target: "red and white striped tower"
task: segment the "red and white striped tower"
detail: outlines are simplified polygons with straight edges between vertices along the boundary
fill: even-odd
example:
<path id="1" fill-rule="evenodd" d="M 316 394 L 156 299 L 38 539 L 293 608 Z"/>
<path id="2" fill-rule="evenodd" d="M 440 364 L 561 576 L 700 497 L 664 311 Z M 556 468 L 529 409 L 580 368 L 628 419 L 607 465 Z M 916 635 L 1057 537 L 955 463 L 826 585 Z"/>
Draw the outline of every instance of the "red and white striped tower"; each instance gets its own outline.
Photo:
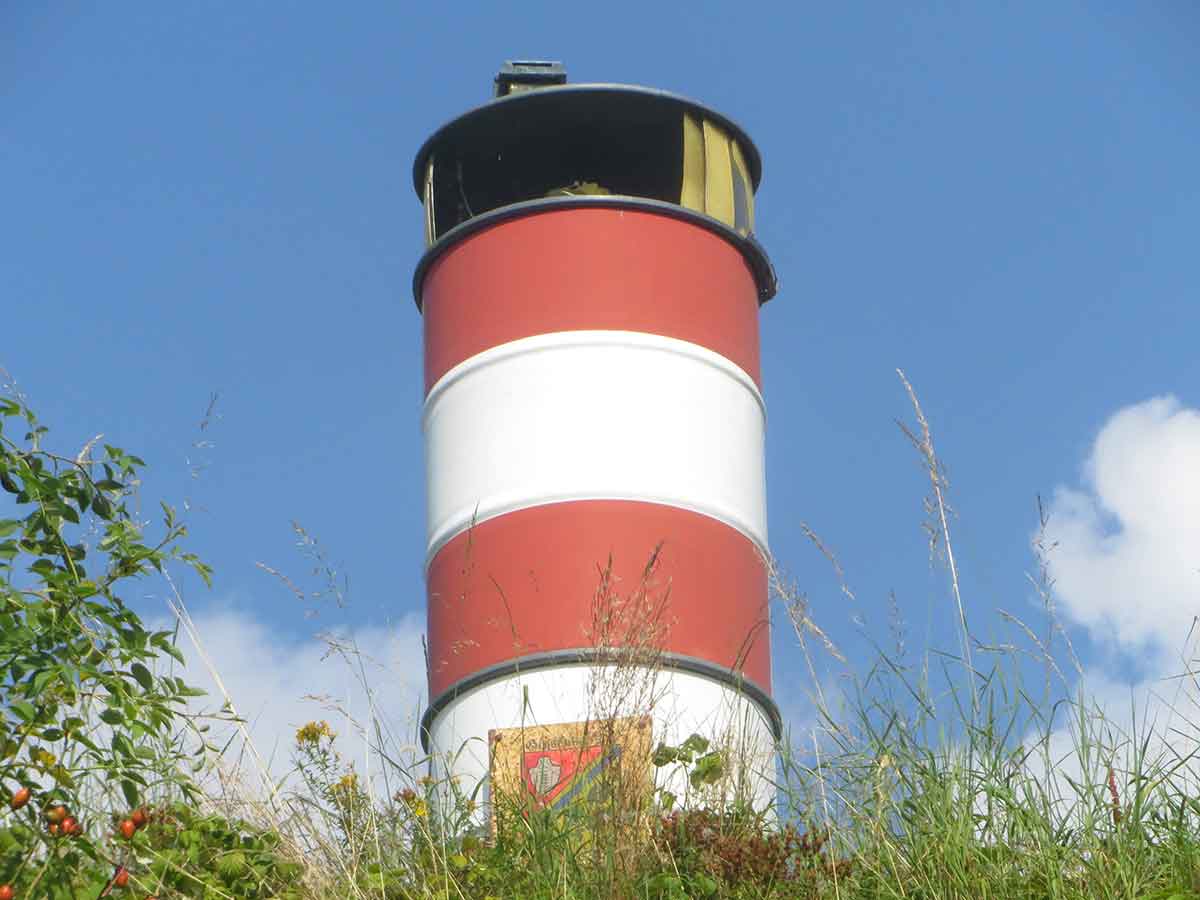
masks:
<path id="1" fill-rule="evenodd" d="M 439 129 L 421 148 L 414 167 L 414 183 L 425 205 L 428 248 L 415 273 L 414 291 L 424 322 L 429 697 L 421 729 L 427 748 L 470 784 L 488 773 L 488 731 L 532 723 L 583 722 L 597 676 L 610 664 L 588 635 L 599 571 L 610 560 L 622 586 L 635 586 L 653 550 L 661 544 L 655 581 L 669 589 L 660 699 L 651 710 L 655 741 L 680 742 L 695 731 L 713 739 L 735 727 L 766 761 L 781 725 L 771 694 L 764 461 L 765 410 L 760 388 L 758 309 L 776 291 L 773 270 L 753 234 L 753 200 L 762 170 L 757 150 L 743 131 L 725 117 L 677 95 L 634 86 L 569 84 L 557 63 L 508 63 L 496 79 L 496 98 Z M 770 798 L 770 765 L 752 786 L 757 800 Z"/>

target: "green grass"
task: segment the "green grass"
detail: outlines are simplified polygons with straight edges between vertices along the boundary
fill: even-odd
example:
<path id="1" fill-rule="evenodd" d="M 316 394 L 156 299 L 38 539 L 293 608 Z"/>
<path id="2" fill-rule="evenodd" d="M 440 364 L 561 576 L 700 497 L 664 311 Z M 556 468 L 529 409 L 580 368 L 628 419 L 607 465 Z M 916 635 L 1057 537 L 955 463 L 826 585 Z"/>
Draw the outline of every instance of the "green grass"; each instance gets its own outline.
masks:
<path id="1" fill-rule="evenodd" d="M 243 725 L 200 774 L 208 795 L 197 809 L 163 787 L 148 789 L 151 822 L 130 841 L 112 837 L 112 829 L 130 811 L 106 780 L 78 771 L 77 811 L 93 843 L 48 840 L 41 807 L 0 808 L 0 872 L 29 896 L 91 898 L 120 863 L 132 872 L 123 896 L 377 900 L 524 898 L 680 900 L 684 898 L 926 900 L 1005 900 L 1123 898 L 1130 900 L 1200 900 L 1200 778 L 1195 731 L 1182 705 L 1197 685 L 1191 670 L 1173 682 L 1175 730 L 1145 719 L 1150 710 L 1133 709 L 1129 726 L 1113 721 L 1077 687 L 1082 672 L 1067 632 L 1055 618 L 1045 539 L 1034 540 L 1034 589 L 1043 602 L 1043 620 L 1032 625 L 996 610 L 998 636 L 983 641 L 969 623 L 986 615 L 964 596 L 953 546 L 946 479 L 916 395 L 906 381 L 916 424 L 903 428 L 929 478 L 925 526 L 931 556 L 946 572 L 945 614 L 957 625 L 954 651 L 885 652 L 837 697 L 826 689 L 816 657 L 842 658 L 812 613 L 803 592 L 768 562 L 779 607 L 810 673 L 816 725 L 780 745 L 778 809 L 747 810 L 721 788 L 737 780 L 739 760 L 731 750 L 697 741 L 686 754 L 660 752 L 659 763 L 690 766 L 698 787 L 673 808 L 635 779 L 600 783 L 590 804 L 556 815 L 498 800 L 495 830 L 479 827 L 481 797 L 468 786 L 436 783 L 411 734 L 397 732 L 375 712 L 367 664 L 351 644 L 340 642 L 336 652 L 358 672 L 370 715 L 341 736 L 316 721 L 295 734 L 292 779 L 275 784 Z M 603 734 L 605 710 L 624 717 L 653 702 L 652 678 L 664 609 L 643 583 L 623 598 L 601 574 L 598 640 L 629 662 L 592 701 Z M 341 600 L 339 581 L 311 537 L 299 530 L 306 554 L 328 581 L 321 590 Z M 202 661 L 209 661 L 181 598 L 171 582 L 173 608 Z M 835 556 L 812 530 L 805 531 L 853 599 Z M 161 784 L 182 783 L 175 772 Z"/>
<path id="2" fill-rule="evenodd" d="M 910 670 L 882 657 L 842 716 L 827 708 L 813 747 L 783 750 L 781 793 L 793 826 L 780 826 L 746 812 L 720 808 L 668 815 L 644 807 L 642 827 L 621 829 L 601 813 L 559 817 L 506 815 L 494 842 L 463 833 L 462 821 L 438 828 L 419 782 L 392 804 L 342 803 L 321 785 L 336 784 L 337 764 L 310 783 L 307 805 L 309 844 L 302 856 L 312 882 L 309 896 L 447 898 L 521 897 L 628 898 L 736 897 L 743 898 L 1141 898 L 1145 900 L 1200 898 L 1200 804 L 1186 786 L 1194 783 L 1190 756 L 1181 756 L 1149 731 L 1125 735 L 1096 708 L 1066 692 L 1047 704 L 1045 684 L 1029 694 L 1017 680 L 1013 656 L 979 652 L 975 659 L 993 657 L 995 665 L 968 678 L 959 658 L 945 657 Z"/>
<path id="3" fill-rule="evenodd" d="M 1040 630 L 1003 613 L 1004 640 L 983 642 L 970 629 L 953 549 L 946 481 L 927 422 L 910 387 L 916 425 L 905 429 L 930 478 L 926 528 L 932 553 L 948 573 L 947 612 L 958 624 L 958 648 L 951 654 L 928 651 L 915 663 L 884 652 L 841 701 L 822 692 L 812 652 L 838 652 L 814 621 L 801 592 L 775 579 L 781 603 L 810 668 L 819 725 L 780 748 L 780 805 L 776 819 L 719 804 L 672 813 L 626 798 L 626 821 L 612 808 L 557 817 L 503 811 L 495 839 L 469 832 L 472 801 L 462 797 L 445 824 L 432 821 L 431 785 L 420 783 L 423 761 L 412 756 L 390 774 L 406 783 L 391 801 L 339 798 L 333 786 L 343 770 L 332 745 L 308 747 L 306 795 L 283 801 L 300 814 L 279 827 L 308 869 L 306 896 L 370 898 L 851 898 L 929 900 L 934 898 L 1200 900 L 1200 819 L 1193 741 L 1173 750 L 1169 737 L 1144 722 L 1124 731 L 1071 685 L 1081 671 L 1066 633 L 1054 619 L 1043 541 L 1035 541 L 1036 587 L 1046 605 Z M 378 758 L 396 763 L 376 728 Z M 809 535 L 842 576 L 833 555 L 811 531 Z M 1035 670 L 1044 673 L 1037 685 L 1024 681 Z"/>

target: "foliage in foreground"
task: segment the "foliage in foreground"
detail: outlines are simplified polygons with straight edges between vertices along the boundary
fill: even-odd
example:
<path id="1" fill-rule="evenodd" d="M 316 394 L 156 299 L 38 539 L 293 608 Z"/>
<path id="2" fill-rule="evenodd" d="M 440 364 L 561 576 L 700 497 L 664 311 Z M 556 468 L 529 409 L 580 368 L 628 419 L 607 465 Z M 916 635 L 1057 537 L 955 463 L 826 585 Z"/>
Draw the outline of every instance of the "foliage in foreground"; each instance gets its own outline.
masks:
<path id="1" fill-rule="evenodd" d="M 1053 616 L 1043 540 L 1036 541 L 1036 596 L 1045 602 L 1047 638 L 1010 615 L 1005 617 L 1014 634 L 984 642 L 970 631 L 951 542 L 948 487 L 927 422 L 910 387 L 917 422 L 905 429 L 929 477 L 928 523 L 932 554 L 946 563 L 950 585 L 949 607 L 960 627 L 958 653 L 928 652 L 919 660 L 880 652 L 877 664 L 858 682 L 845 710 L 837 710 L 817 691 L 821 723 L 814 750 L 808 756 L 782 749 L 781 809 L 811 827 L 796 830 L 722 807 L 661 812 L 645 831 L 628 833 L 605 841 L 589 841 L 597 823 L 565 816 L 509 816 L 493 843 L 429 822 L 429 807 L 417 791 L 406 795 L 413 815 L 369 814 L 361 822 L 367 834 L 405 823 L 390 884 L 328 880 L 328 891 L 356 897 L 569 898 L 867 898 L 871 900 L 1005 900 L 1126 898 L 1130 900 L 1200 900 L 1200 768 L 1194 765 L 1197 731 L 1188 721 L 1177 732 L 1181 749 L 1147 724 L 1124 732 L 1062 674 L 1075 661 L 1068 641 L 1065 661 L 1050 652 L 1053 637 L 1063 632 Z M 802 593 L 779 586 L 802 647 L 811 634 L 829 642 L 810 622 Z M 1028 684 L 1031 668 L 1044 669 L 1044 684 Z M 373 841 L 363 839 L 363 859 L 371 859 Z"/>
<path id="2" fill-rule="evenodd" d="M 95 460 L 91 443 L 73 457 L 50 452 L 41 445 L 48 431 L 19 398 L 0 398 L 0 700 L 0 897 L 70 898 L 99 895 L 105 888 L 164 897 L 270 897 L 299 874 L 272 851 L 279 838 L 198 810 L 200 795 L 192 777 L 211 749 L 185 704 L 200 693 L 169 672 L 171 662 L 183 662 L 172 632 L 150 630 L 120 596 L 132 582 L 152 572 L 165 574 L 172 563 L 188 566 L 208 581 L 209 569 L 179 545 L 187 531 L 171 508 L 163 504 L 161 532 L 152 539 L 134 514 L 141 459 L 107 444 Z M 151 799 L 170 802 L 153 811 L 145 805 Z"/>
<path id="3" fill-rule="evenodd" d="M 265 798 L 202 798 L 191 777 L 194 764 L 216 765 L 184 704 L 194 691 L 168 671 L 179 656 L 169 632 L 149 631 L 120 598 L 121 585 L 177 562 L 208 571 L 177 546 L 186 531 L 166 506 L 160 536 L 151 540 L 131 507 L 142 461 L 114 447 L 62 457 L 40 448 L 45 431 L 21 402 L 0 399 L 0 513 L 0 783 L 0 897 L 91 898 L 108 889 L 112 896 L 176 898 L 471 898 L 594 898 L 782 900 L 786 898 L 1065 900 L 1200 900 L 1200 793 L 1194 728 L 1186 722 L 1177 749 L 1151 728 L 1125 734 L 1071 689 L 1044 641 L 1015 619 L 1048 674 L 1039 689 L 1028 687 L 1015 641 L 980 642 L 969 630 L 950 545 L 945 478 L 914 395 L 917 425 L 906 430 L 930 475 L 929 532 L 948 570 L 961 641 L 958 654 L 929 654 L 917 662 L 882 652 L 843 712 L 821 699 L 822 732 L 810 757 L 783 749 L 780 790 L 789 825 L 744 807 L 676 802 L 664 793 L 642 798 L 632 826 L 625 806 L 573 808 L 562 814 L 517 806 L 499 808 L 497 830 L 479 829 L 477 799 L 424 777 L 427 762 L 389 740 L 380 722 L 368 723 L 370 755 L 382 763 L 387 791 L 359 778 L 324 721 L 303 726 L 296 735 L 294 786 Z M 678 747 L 657 747 L 654 763 L 687 765 L 692 786 L 719 777 L 731 761 L 697 737 Z M 779 588 L 801 645 L 814 633 L 802 593 Z M 447 812 L 438 799 L 449 789 L 457 801 Z M 28 429 L 19 443 L 11 434 L 13 421 Z M 1047 605 L 1050 636 L 1058 628 Z"/>
<path id="4" fill-rule="evenodd" d="M 817 767 L 789 759 L 785 788 L 795 809 L 829 810 L 822 825 L 805 829 L 775 824 L 746 810 L 686 809 L 653 813 L 645 831 L 604 830 L 603 811 L 502 810 L 496 838 L 440 828 L 432 818 L 434 784 L 401 792 L 392 807 L 372 812 L 363 796 L 355 833 L 322 848 L 340 862 L 314 894 L 371 898 L 637 898 L 669 900 L 698 897 L 780 900 L 784 898 L 921 898 L 1018 898 L 1200 900 L 1200 804 L 1178 781 L 1183 770 L 1168 758 L 1151 759 L 1147 742 L 1119 749 L 1100 718 L 1077 703 L 1076 742 L 1069 756 L 1102 763 L 1102 778 L 1038 772 L 1030 748 L 1007 740 L 998 708 L 980 711 L 979 732 L 942 743 L 924 741 L 922 721 L 899 722 L 888 712 L 893 729 L 878 730 L 870 719 L 885 708 L 868 704 L 856 733 L 843 728 L 840 747 Z M 1001 685 L 985 681 L 979 697 L 997 699 Z"/>

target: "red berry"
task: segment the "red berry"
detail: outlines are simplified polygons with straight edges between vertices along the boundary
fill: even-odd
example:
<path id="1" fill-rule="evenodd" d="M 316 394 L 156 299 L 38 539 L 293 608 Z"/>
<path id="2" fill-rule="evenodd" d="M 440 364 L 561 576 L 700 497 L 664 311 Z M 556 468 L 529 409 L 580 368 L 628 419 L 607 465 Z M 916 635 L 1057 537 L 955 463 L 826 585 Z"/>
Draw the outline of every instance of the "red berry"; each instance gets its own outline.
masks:
<path id="1" fill-rule="evenodd" d="M 140 829 L 146 825 L 148 821 L 148 815 L 145 809 L 139 808 L 131 814 L 130 818 L 134 823 L 136 827 Z"/>
<path id="2" fill-rule="evenodd" d="M 49 824 L 48 829 L 49 835 L 57 837 L 60 833 L 61 827 L 59 823 L 55 822 Z"/>
<path id="3" fill-rule="evenodd" d="M 45 814 L 47 819 L 53 823 L 61 823 L 68 815 L 68 811 L 66 807 L 60 804 L 57 804 L 47 809 Z"/>
<path id="4" fill-rule="evenodd" d="M 83 830 L 74 816 L 68 816 L 62 820 L 60 827 L 63 835 L 70 836 L 80 833 Z"/>
<path id="5" fill-rule="evenodd" d="M 121 835 L 126 839 L 132 839 L 137 829 L 135 824 L 132 819 L 125 819 L 120 823 L 119 828 Z"/>
<path id="6" fill-rule="evenodd" d="M 15 893 L 13 887 L 9 884 L 0 885 L 0 900 L 13 900 Z"/>
<path id="7" fill-rule="evenodd" d="M 129 878 L 129 871 L 123 866 L 118 869 L 113 878 L 112 881 L 113 886 L 117 888 L 123 888 L 128 884 Z"/>
<path id="8" fill-rule="evenodd" d="M 31 797 L 31 790 L 27 787 L 23 787 L 13 793 L 10 803 L 10 807 L 15 811 L 25 806 L 29 801 Z"/>

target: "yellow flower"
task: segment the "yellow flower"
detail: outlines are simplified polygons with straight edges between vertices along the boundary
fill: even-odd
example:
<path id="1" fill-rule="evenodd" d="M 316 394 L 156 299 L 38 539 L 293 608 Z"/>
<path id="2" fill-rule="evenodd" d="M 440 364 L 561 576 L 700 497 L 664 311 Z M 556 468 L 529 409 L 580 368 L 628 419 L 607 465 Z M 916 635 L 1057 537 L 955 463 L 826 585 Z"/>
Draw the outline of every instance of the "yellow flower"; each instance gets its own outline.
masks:
<path id="1" fill-rule="evenodd" d="M 406 788 L 396 794 L 396 798 L 403 802 L 415 816 L 422 817 L 426 816 L 428 811 L 428 806 L 426 800 L 418 796 L 416 792 L 410 788 Z"/>
<path id="2" fill-rule="evenodd" d="M 319 722 L 311 721 L 299 728 L 296 733 L 296 741 L 298 745 L 317 744 L 323 736 L 333 741 L 335 734 L 325 720 Z"/>
<path id="3" fill-rule="evenodd" d="M 350 793 L 356 791 L 358 786 L 358 781 L 356 773 L 351 772 L 343 776 L 334 786 L 336 791 Z"/>

